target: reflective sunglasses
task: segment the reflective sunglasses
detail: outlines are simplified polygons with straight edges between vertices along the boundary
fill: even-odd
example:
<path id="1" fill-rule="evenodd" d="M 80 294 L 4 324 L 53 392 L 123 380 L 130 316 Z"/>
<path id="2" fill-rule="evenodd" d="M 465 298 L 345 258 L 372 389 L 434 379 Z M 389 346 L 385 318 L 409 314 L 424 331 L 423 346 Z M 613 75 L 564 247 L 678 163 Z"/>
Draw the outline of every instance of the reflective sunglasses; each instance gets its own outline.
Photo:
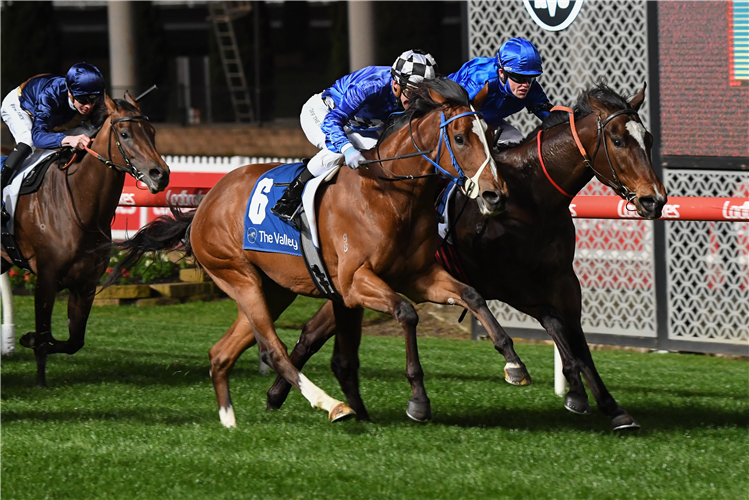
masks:
<path id="1" fill-rule="evenodd" d="M 534 76 L 528 76 L 515 74 L 513 73 L 505 72 L 508 78 L 514 82 L 520 84 L 532 84 L 536 77 Z"/>
<path id="2" fill-rule="evenodd" d="M 84 105 L 90 104 L 93 105 L 97 102 L 100 97 L 101 96 L 94 94 L 90 94 L 92 95 L 84 95 L 76 96 L 73 98 L 81 104 Z"/>

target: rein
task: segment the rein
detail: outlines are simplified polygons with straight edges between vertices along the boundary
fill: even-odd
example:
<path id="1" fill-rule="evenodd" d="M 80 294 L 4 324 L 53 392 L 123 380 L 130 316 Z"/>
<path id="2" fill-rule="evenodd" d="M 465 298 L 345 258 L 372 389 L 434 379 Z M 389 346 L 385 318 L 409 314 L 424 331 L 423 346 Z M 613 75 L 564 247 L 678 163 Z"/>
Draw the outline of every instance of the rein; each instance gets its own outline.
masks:
<path id="1" fill-rule="evenodd" d="M 573 110 L 567 107 L 559 106 L 555 106 L 550 111 L 563 111 L 569 113 L 570 125 L 571 131 L 576 144 L 582 156 L 585 166 L 591 169 L 597 177 L 607 178 L 594 169 L 593 163 L 597 155 L 601 142 L 604 144 L 604 149 L 611 173 L 613 181 L 606 183 L 616 191 L 618 195 L 630 203 L 636 198 L 636 194 L 627 188 L 621 181 L 615 170 L 611 161 L 604 132 L 605 127 L 610 121 L 619 116 L 625 114 L 631 114 L 638 115 L 637 111 L 633 109 L 625 109 L 614 112 L 610 115 L 602 122 L 599 115 L 597 118 L 597 134 L 596 145 L 592 160 L 588 156 L 586 151 L 579 138 L 576 128 Z M 539 131 L 537 138 L 539 159 L 543 170 L 547 178 L 556 189 L 565 196 L 571 198 L 575 196 L 567 193 L 552 179 L 545 166 L 541 151 L 542 131 Z M 611 185 L 614 181 L 617 185 Z"/>

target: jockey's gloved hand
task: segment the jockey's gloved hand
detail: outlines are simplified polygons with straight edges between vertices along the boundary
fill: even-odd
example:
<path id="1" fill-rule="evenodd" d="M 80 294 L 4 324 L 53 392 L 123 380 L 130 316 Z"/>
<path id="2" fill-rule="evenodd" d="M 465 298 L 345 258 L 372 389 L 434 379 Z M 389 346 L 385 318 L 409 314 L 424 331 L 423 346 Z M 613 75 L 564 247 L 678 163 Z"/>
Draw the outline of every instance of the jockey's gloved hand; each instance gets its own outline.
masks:
<path id="1" fill-rule="evenodd" d="M 345 162 L 347 166 L 353 169 L 358 169 L 360 164 L 366 160 L 361 153 L 354 147 L 350 147 L 344 151 Z"/>

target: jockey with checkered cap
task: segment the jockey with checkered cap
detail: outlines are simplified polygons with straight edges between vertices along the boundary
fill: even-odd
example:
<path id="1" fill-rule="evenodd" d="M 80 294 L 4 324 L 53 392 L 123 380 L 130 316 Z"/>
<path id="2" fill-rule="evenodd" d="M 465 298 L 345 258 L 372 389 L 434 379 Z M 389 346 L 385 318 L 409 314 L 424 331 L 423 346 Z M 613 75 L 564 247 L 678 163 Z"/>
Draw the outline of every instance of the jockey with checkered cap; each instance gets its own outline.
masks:
<path id="1" fill-rule="evenodd" d="M 509 147 L 523 140 L 523 134 L 507 122 L 505 118 L 525 108 L 542 120 L 548 116 L 551 105 L 537 79 L 542 73 L 542 59 L 537 49 L 532 42 L 523 38 L 511 38 L 501 46 L 495 57 L 488 58 L 482 57 L 475 58 L 465 63 L 458 72 L 451 74 L 448 78 L 458 83 L 466 89 L 472 101 L 480 94 L 481 105 L 480 109 L 487 124 L 495 129 L 501 128 L 502 132 L 497 143 L 501 147 Z"/>
<path id="2" fill-rule="evenodd" d="M 301 125 L 308 139 L 320 150 L 290 185 L 271 211 L 283 220 L 291 220 L 297 212 L 305 183 L 311 179 L 328 173 L 343 161 L 354 170 L 365 160 L 360 151 L 374 148 L 385 122 L 391 114 L 409 106 L 409 89 L 422 81 L 435 78 L 438 72 L 437 64 L 431 55 L 420 50 L 408 50 L 400 55 L 391 67 L 383 66 L 369 66 L 341 78 L 323 92 L 312 96 L 304 105 L 300 117 Z"/>

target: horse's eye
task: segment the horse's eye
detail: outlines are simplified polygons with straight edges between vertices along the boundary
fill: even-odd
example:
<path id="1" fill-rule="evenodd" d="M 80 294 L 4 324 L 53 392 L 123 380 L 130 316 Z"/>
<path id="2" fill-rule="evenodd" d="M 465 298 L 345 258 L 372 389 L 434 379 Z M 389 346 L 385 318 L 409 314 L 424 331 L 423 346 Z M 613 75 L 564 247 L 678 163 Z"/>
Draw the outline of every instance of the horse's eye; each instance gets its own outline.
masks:
<path id="1" fill-rule="evenodd" d="M 615 147 L 620 148 L 623 146 L 623 142 L 619 139 L 613 139 L 613 141 L 612 141 Z"/>
<path id="2" fill-rule="evenodd" d="M 465 144 L 464 143 L 464 137 L 461 135 L 459 134 L 454 136 L 454 141 L 455 139 L 456 144 L 461 145 Z"/>
<path id="3" fill-rule="evenodd" d="M 120 134 L 123 139 L 127 139 L 129 137 L 126 131 L 122 131 Z"/>

